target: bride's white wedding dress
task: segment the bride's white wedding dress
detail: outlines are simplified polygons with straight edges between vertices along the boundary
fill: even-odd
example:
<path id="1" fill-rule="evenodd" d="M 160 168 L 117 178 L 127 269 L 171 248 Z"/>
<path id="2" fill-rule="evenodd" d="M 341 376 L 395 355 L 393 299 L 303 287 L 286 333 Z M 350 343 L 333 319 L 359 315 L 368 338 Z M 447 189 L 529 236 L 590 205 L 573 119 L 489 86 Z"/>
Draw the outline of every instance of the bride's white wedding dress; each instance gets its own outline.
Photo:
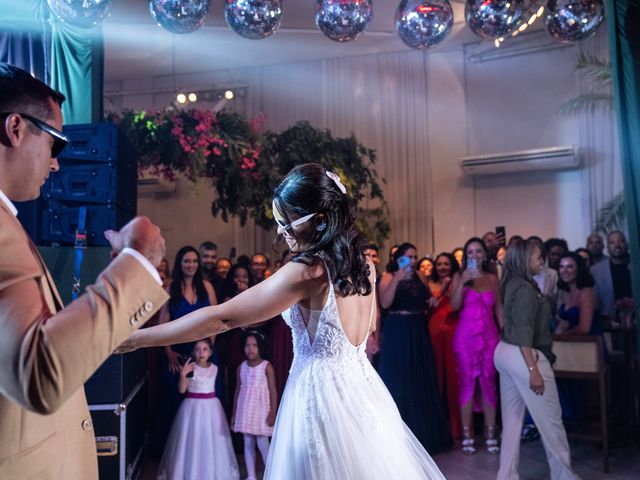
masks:
<path id="1" fill-rule="evenodd" d="M 436 464 L 404 423 L 390 394 L 368 360 L 364 351 L 366 339 L 357 347 L 350 343 L 345 334 L 338 314 L 334 289 L 332 285 L 325 306 L 321 311 L 305 310 L 297 304 L 282 314 L 293 333 L 294 359 L 278 412 L 264 478 L 272 480 L 336 480 L 445 479 Z M 314 325 L 317 323 L 316 335 L 310 335 L 305 324 Z"/>

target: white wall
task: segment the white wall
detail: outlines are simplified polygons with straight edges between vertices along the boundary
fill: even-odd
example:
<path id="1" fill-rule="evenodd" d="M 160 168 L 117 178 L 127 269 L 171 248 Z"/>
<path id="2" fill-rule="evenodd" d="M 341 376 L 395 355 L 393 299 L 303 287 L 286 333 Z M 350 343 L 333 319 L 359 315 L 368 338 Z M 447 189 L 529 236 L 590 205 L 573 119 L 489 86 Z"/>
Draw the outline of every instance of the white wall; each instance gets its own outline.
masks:
<path id="1" fill-rule="evenodd" d="M 565 237 L 574 249 L 583 244 L 591 219 L 584 216 L 586 198 L 591 196 L 583 171 L 519 174 L 474 179 L 461 174 L 457 159 L 464 154 L 490 153 L 584 142 L 583 119 L 562 117 L 555 112 L 560 104 L 578 92 L 573 70 L 578 49 L 574 47 L 478 63 L 467 62 L 463 48 L 426 54 L 412 51 L 229 71 L 219 71 L 168 78 L 128 80 L 106 84 L 106 90 L 128 90 L 172 85 L 182 86 L 241 82 L 247 85 L 247 97 L 236 101 L 232 108 L 250 114 L 267 113 L 267 127 L 279 131 L 298 120 L 308 120 L 315 126 L 332 129 L 336 135 L 348 135 L 352 130 L 364 144 L 379 151 L 378 172 L 388 180 L 387 195 L 392 214 L 392 243 L 410 240 L 417 244 L 421 253 L 433 253 L 458 247 L 469 237 L 505 224 L 508 235 L 515 234 Z M 209 239 L 216 241 L 225 255 L 232 245 L 243 253 L 271 249 L 271 234 L 212 219 L 208 209 L 213 196 L 209 188 L 200 188 L 197 193 L 182 181 L 176 195 L 166 199 L 140 198 L 139 209 L 161 223 L 168 237 L 171 254 L 183 244 Z M 173 99 L 171 94 L 149 95 L 127 96 L 113 103 L 115 108 L 163 108 Z M 607 156 L 603 161 L 613 164 L 618 159 Z"/>

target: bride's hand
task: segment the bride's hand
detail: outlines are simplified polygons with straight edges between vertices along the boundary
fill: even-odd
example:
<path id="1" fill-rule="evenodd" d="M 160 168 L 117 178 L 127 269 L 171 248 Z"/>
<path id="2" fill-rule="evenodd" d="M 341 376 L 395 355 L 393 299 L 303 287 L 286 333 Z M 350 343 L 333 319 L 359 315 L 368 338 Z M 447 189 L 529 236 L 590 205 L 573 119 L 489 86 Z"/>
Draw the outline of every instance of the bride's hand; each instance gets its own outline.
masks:
<path id="1" fill-rule="evenodd" d="M 138 335 L 138 331 L 135 331 L 119 346 L 116 349 L 114 353 L 118 354 L 122 354 L 130 352 L 136 350 L 141 347 L 137 344 L 136 338 Z"/>

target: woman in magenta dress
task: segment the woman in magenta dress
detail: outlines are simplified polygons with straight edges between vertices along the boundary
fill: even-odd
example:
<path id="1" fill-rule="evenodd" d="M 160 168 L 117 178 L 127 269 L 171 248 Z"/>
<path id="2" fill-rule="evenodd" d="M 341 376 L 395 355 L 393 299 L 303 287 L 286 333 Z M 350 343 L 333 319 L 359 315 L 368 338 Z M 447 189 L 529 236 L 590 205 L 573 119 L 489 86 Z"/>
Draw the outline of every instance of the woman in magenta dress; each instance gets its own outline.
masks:
<path id="1" fill-rule="evenodd" d="M 464 247 L 462 274 L 453 280 L 451 299 L 451 304 L 454 310 L 459 310 L 459 320 L 453 343 L 458 369 L 460 403 L 463 432 L 462 451 L 467 454 L 476 453 L 472 417 L 474 411 L 484 411 L 485 435 L 485 445 L 489 454 L 499 454 L 496 426 L 497 376 L 493 361 L 494 350 L 499 342 L 499 329 L 503 324 L 503 313 L 498 280 L 487 259 L 487 249 L 482 240 L 474 237 L 467 241 Z"/>

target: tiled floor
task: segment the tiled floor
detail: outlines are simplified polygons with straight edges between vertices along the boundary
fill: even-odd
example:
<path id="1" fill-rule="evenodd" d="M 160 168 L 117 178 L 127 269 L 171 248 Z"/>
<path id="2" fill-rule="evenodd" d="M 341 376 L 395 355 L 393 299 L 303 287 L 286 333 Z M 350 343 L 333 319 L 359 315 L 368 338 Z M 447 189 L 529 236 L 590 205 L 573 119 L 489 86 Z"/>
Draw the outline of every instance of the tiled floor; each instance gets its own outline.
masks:
<path id="1" fill-rule="evenodd" d="M 584 480 L 640 480 L 640 448 L 635 443 L 614 445 L 611 451 L 610 462 L 610 474 L 605 474 L 603 470 L 602 453 L 593 443 L 584 442 L 578 443 L 572 442 L 571 446 L 573 462 L 576 473 Z M 499 457 L 490 455 L 480 449 L 475 456 L 466 456 L 456 449 L 446 453 L 437 455 L 434 459 L 448 480 L 494 480 L 498 467 Z M 549 473 L 542 443 L 538 440 L 531 443 L 522 445 L 520 456 L 520 474 L 522 480 L 545 480 L 549 478 Z M 156 464 L 148 462 L 145 467 L 141 480 L 150 480 L 155 479 Z M 239 464 L 243 471 L 243 459 L 239 457 Z M 299 480 L 297 479 L 281 479 L 285 480 Z"/>

